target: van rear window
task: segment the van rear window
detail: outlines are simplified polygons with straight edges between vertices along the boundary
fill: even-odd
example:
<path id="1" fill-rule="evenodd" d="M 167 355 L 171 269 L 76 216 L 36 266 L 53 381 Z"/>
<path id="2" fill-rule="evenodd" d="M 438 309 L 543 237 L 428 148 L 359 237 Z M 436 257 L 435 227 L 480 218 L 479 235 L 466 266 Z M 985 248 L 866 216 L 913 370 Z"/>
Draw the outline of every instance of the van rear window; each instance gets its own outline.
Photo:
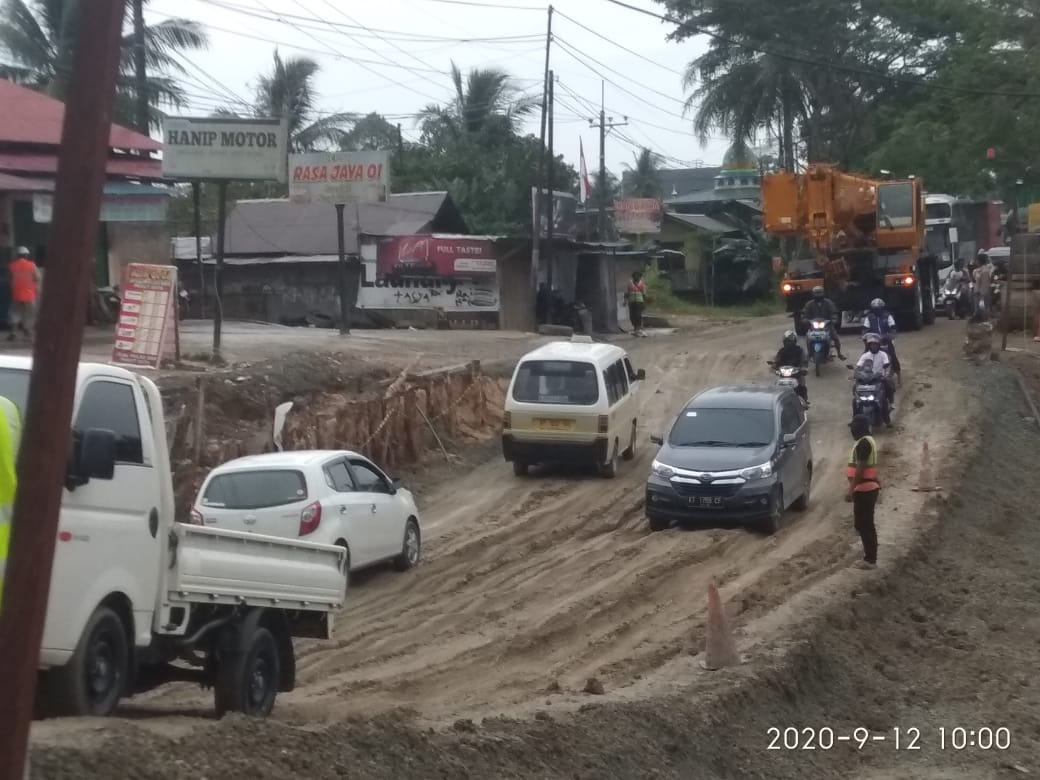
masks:
<path id="1" fill-rule="evenodd" d="M 594 405 L 599 399 L 599 386 L 595 366 L 589 362 L 571 361 L 550 361 L 533 360 L 523 362 L 519 367 L 513 389 L 513 400 L 524 403 L 535 403 L 573 405 Z"/>
<path id="2" fill-rule="evenodd" d="M 217 509 L 257 509 L 281 506 L 303 501 L 308 498 L 305 478 L 302 472 L 294 470 L 256 470 L 220 474 L 213 478 L 207 486 L 201 501 L 202 506 Z"/>

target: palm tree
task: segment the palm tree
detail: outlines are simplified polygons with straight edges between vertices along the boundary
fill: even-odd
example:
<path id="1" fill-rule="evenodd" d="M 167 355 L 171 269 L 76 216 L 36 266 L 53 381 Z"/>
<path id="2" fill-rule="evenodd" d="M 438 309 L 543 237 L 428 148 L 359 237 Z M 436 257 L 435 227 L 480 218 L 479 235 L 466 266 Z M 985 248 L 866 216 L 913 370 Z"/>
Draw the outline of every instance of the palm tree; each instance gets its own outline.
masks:
<path id="1" fill-rule="evenodd" d="M 0 10 L 0 76 L 45 92 L 59 99 L 64 98 L 72 67 L 72 52 L 77 16 L 82 0 L 4 0 Z M 157 106 L 179 107 L 184 104 L 184 93 L 175 79 L 185 71 L 177 57 L 180 52 L 205 48 L 209 42 L 200 24 L 193 21 L 175 18 L 144 26 L 145 62 L 150 75 L 145 82 L 152 125 L 157 124 L 161 116 Z M 132 31 L 123 37 L 121 68 L 117 83 L 117 117 L 128 124 L 133 122 L 135 99 L 140 89 L 135 74 L 133 35 Z"/>
<path id="2" fill-rule="evenodd" d="M 628 175 L 623 177 L 623 182 L 626 195 L 641 198 L 659 198 L 661 194 L 661 186 L 659 169 L 663 161 L 663 157 L 647 148 L 642 148 L 638 154 L 634 154 L 635 165 L 626 165 L 626 171 Z"/>
<path id="3" fill-rule="evenodd" d="M 255 111 L 258 116 L 287 119 L 290 151 L 298 152 L 327 147 L 338 149 L 345 143 L 348 126 L 352 126 L 358 119 L 357 115 L 349 113 L 337 113 L 319 116 L 316 107 L 317 97 L 313 87 L 313 80 L 320 69 L 318 62 L 306 57 L 293 57 L 283 60 L 275 49 L 273 68 L 270 73 L 260 76 L 256 92 Z"/>
<path id="4" fill-rule="evenodd" d="M 420 119 L 425 136 L 435 136 L 446 131 L 453 139 L 500 136 L 515 134 L 523 118 L 531 114 L 538 104 L 538 98 L 522 94 L 515 86 L 510 75 L 503 70 L 474 68 L 469 71 L 465 78 L 456 64 L 451 62 L 451 76 L 455 92 L 454 100 L 446 106 L 430 105 L 421 112 Z"/>

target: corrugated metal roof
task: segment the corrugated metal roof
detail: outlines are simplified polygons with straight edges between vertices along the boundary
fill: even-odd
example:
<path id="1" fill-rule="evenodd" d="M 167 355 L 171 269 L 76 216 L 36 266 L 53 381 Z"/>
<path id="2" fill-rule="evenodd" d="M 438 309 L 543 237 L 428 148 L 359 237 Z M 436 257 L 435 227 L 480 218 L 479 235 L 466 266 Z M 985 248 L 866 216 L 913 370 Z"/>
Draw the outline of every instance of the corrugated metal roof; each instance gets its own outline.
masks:
<path id="1" fill-rule="evenodd" d="M 57 174 L 58 155 L 38 154 L 20 154 L 7 152 L 0 154 L 0 172 Z M 106 165 L 106 174 L 146 179 L 162 179 L 161 161 L 157 160 L 134 159 L 127 157 L 123 158 L 109 159 Z"/>
<path id="2" fill-rule="evenodd" d="M 226 255 L 335 255 L 339 250 L 334 206 L 322 204 L 295 204 L 285 199 L 239 201 L 229 213 L 226 225 Z M 465 226 L 445 192 L 392 194 L 386 203 L 360 204 L 360 232 L 376 236 L 412 235 L 431 232 L 438 228 L 463 231 Z M 344 228 L 346 251 L 351 254 L 358 253 L 358 237 L 357 210 L 349 205 L 345 210 Z M 453 212 L 445 217 L 443 226 L 438 219 L 447 205 Z"/>
<path id="3" fill-rule="evenodd" d="M 0 191 L 7 192 L 25 192 L 48 191 L 52 189 L 52 185 L 46 181 L 27 179 L 14 176 L 8 174 L 0 173 Z"/>
<path id="4" fill-rule="evenodd" d="M 683 214 L 672 212 L 666 212 L 666 218 L 672 219 L 702 230 L 712 233 L 717 233 L 722 234 L 734 232 L 739 232 L 737 228 L 726 224 L 720 221 L 704 215 L 694 214 Z"/>
<path id="5" fill-rule="evenodd" d="M 224 263 L 229 266 L 246 266 L 280 264 L 291 264 L 334 263 L 338 262 L 338 255 L 291 255 L 283 257 L 253 256 L 243 256 L 225 257 Z M 216 260 L 210 256 L 204 255 L 203 265 L 215 265 Z M 195 259 L 194 250 L 192 250 L 192 255 L 189 259 Z"/>
<path id="6" fill-rule="evenodd" d="M 55 145 L 60 145 L 65 105 L 60 101 L 41 93 L 0 78 L 0 104 L 4 109 L 0 114 L 0 142 Z M 110 133 L 110 145 L 114 148 L 133 150 L 159 151 L 162 147 L 161 143 L 151 138 L 124 127 L 113 124 Z"/>

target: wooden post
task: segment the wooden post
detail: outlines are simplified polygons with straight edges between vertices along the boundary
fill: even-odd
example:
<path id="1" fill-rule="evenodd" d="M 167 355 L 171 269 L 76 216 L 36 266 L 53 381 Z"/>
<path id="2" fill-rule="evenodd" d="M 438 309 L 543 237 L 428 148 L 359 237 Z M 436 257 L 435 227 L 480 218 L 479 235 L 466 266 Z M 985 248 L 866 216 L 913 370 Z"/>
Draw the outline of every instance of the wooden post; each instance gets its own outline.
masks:
<path id="1" fill-rule="evenodd" d="M 0 698 L 0 780 L 23 780 L 37 676 L 37 667 L 44 626 L 68 452 L 76 378 L 81 351 L 93 255 L 96 244 L 114 101 L 114 87 L 120 59 L 120 46 L 125 0 L 92 0 L 90 12 L 78 15 L 72 71 L 64 117 L 52 221 L 48 246 L 48 282 L 43 288 L 22 441 L 26 443 L 19 453 L 17 490 L 0 617 L 0 667 L 4 673 L 3 694 Z"/>

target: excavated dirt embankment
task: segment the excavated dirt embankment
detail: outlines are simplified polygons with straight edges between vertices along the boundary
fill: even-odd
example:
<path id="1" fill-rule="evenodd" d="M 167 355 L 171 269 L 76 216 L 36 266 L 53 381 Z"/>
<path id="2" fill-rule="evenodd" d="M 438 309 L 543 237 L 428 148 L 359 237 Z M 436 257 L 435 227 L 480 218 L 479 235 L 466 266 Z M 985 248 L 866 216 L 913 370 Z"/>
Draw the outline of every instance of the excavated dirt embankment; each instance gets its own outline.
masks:
<path id="1" fill-rule="evenodd" d="M 330 448 L 363 452 L 396 475 L 435 452 L 443 460 L 452 460 L 454 451 L 471 442 L 487 440 L 501 426 L 502 380 L 483 371 L 479 362 L 416 373 L 405 370 L 394 375 L 383 368 L 368 367 L 361 371 L 356 363 L 327 355 L 300 355 L 290 360 L 246 366 L 194 378 L 174 377 L 162 382 L 178 510 L 185 513 L 208 470 L 235 457 L 272 451 L 275 407 L 289 400 L 293 403 L 281 435 L 285 449 Z"/>

